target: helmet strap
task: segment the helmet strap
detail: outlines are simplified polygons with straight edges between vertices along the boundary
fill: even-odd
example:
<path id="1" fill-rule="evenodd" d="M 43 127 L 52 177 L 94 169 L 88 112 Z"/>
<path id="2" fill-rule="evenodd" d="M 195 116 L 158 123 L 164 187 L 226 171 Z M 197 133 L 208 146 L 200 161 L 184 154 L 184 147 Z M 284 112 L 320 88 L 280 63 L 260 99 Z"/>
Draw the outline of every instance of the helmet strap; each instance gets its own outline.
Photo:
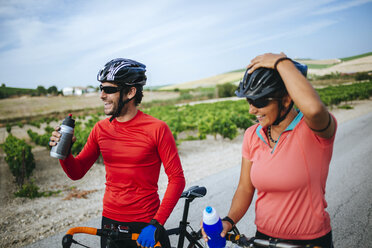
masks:
<path id="1" fill-rule="evenodd" d="M 112 120 L 120 115 L 121 111 L 125 104 L 126 104 L 135 98 L 135 96 L 131 98 L 127 99 L 123 101 L 121 100 L 123 96 L 123 88 L 120 92 L 120 95 L 118 107 L 117 111 L 112 115 L 109 121 L 111 122 Z"/>
<path id="2" fill-rule="evenodd" d="M 291 110 L 294 104 L 294 103 L 292 99 L 290 104 L 291 105 L 289 105 L 287 110 L 283 116 L 280 116 L 281 112 L 283 108 L 283 105 L 281 99 L 279 102 L 278 110 L 279 110 L 278 112 L 278 116 L 274 123 L 271 125 L 277 125 L 284 120 Z"/>

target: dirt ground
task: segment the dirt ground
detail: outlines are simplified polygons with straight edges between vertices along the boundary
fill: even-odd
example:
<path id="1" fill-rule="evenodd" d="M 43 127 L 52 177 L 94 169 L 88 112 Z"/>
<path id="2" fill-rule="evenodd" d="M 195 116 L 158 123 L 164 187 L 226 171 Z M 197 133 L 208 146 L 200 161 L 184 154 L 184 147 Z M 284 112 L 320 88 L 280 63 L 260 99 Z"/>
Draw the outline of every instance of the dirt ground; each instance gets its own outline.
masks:
<path id="1" fill-rule="evenodd" d="M 96 108 L 102 106 L 102 102 L 99 97 L 99 93 L 90 93 L 79 96 L 56 96 L 44 97 L 46 96 L 34 97 L 25 96 L 18 98 L 12 98 L 0 99 L 0 120 L 2 121 L 8 119 L 23 117 L 36 116 L 42 114 L 54 113 L 57 108 L 60 112 L 74 110 L 80 110 L 86 108 Z M 143 102 L 150 102 L 154 100 L 164 100 L 173 99 L 179 97 L 179 92 L 144 91 L 144 95 Z"/>
<path id="2" fill-rule="evenodd" d="M 102 200 L 105 184 L 105 172 L 103 164 L 95 164 L 82 180 L 76 181 L 70 180 L 64 173 L 59 164 L 58 160 L 50 157 L 48 151 L 41 147 L 35 147 L 33 151 L 36 162 L 36 168 L 32 176 L 41 191 L 54 190 L 62 190 L 58 195 L 45 198 L 30 199 L 14 198 L 13 194 L 16 190 L 12 176 L 4 159 L 4 153 L 0 158 L 0 206 L 1 210 L 0 219 L 0 247 L 21 247 L 64 230 L 68 227 L 74 226 L 83 221 L 101 216 Z M 241 156 L 240 152 L 243 136 L 241 131 L 240 135 L 233 140 L 227 140 L 220 137 L 216 139 L 209 137 L 205 140 L 183 142 L 179 147 L 179 152 L 188 186 L 195 182 L 220 171 L 240 164 Z M 336 117 L 339 123 L 346 121 L 372 111 L 372 100 L 353 102 L 353 110 L 335 109 L 330 110 Z M 167 181 L 166 175 L 162 172 L 159 181 L 160 196 L 164 193 Z M 15 230 L 22 230 L 21 233 Z"/>
<path id="3" fill-rule="evenodd" d="M 335 65 L 331 67 L 322 69 L 309 69 L 308 74 L 324 75 L 338 72 L 341 73 L 352 73 L 359 72 L 372 71 L 372 56 L 367 56 L 361 58 L 343 62 Z"/>
<path id="4" fill-rule="evenodd" d="M 354 59 L 349 61 L 343 62 L 339 59 L 312 60 L 297 60 L 302 63 L 323 65 L 321 64 L 333 64 L 335 65 L 328 68 L 320 69 L 309 69 L 308 74 L 323 75 L 339 72 L 340 73 L 351 73 L 368 71 L 372 71 L 372 56 L 367 56 L 362 58 Z M 167 86 L 160 88 L 163 90 L 172 90 L 176 88 L 183 89 L 196 88 L 200 86 L 204 87 L 210 85 L 208 86 L 213 86 L 218 84 L 222 84 L 228 82 L 239 82 L 244 75 L 244 71 L 237 71 L 233 72 L 229 72 L 193 81 Z"/>

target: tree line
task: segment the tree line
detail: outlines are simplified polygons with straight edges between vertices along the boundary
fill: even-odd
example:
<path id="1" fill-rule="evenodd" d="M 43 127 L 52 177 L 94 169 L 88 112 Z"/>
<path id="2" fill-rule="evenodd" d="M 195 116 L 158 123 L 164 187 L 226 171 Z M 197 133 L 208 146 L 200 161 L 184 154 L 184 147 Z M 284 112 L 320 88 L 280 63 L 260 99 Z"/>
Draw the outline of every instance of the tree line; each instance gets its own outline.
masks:
<path id="1" fill-rule="evenodd" d="M 47 88 L 43 86 L 39 85 L 36 89 L 22 88 L 8 87 L 3 83 L 0 88 L 0 99 L 8 98 L 10 97 L 27 95 L 32 96 L 36 96 L 55 95 L 62 94 L 62 92 L 58 90 L 59 89 L 55 86 L 51 86 Z"/>

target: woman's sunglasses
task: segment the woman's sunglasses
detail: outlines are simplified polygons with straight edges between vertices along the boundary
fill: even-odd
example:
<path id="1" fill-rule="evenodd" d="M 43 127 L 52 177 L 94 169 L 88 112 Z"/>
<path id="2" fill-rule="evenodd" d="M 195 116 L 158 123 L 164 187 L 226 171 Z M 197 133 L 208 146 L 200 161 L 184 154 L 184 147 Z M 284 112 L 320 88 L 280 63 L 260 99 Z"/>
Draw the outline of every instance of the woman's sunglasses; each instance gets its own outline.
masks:
<path id="1" fill-rule="evenodd" d="M 100 85 L 100 89 L 101 93 L 103 91 L 107 94 L 112 94 L 117 92 L 121 90 L 121 87 L 109 86 L 102 86 L 102 84 Z"/>
<path id="2" fill-rule="evenodd" d="M 267 98 L 261 98 L 254 100 L 248 99 L 247 97 L 247 100 L 249 103 L 250 104 L 257 108 L 262 108 L 267 106 L 271 100 L 278 100 L 281 98 L 273 98 L 269 97 Z"/>

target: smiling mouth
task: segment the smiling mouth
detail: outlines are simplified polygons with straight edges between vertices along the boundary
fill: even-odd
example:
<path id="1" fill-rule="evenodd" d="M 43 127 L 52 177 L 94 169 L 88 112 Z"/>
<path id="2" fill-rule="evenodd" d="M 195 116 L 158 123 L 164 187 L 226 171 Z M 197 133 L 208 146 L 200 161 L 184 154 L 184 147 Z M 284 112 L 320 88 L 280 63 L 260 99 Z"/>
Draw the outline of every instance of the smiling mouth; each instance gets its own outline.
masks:
<path id="1" fill-rule="evenodd" d="M 111 109 L 113 105 L 111 104 L 113 103 L 109 103 L 105 102 L 104 105 L 104 107 L 105 111 Z"/>

